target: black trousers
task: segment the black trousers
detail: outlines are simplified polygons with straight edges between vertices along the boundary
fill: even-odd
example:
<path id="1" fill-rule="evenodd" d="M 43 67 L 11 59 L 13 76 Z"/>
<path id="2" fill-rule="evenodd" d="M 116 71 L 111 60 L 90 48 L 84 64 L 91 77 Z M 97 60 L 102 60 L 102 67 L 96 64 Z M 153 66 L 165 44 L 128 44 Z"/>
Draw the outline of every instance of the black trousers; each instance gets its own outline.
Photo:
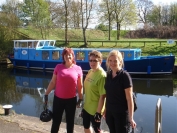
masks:
<path id="1" fill-rule="evenodd" d="M 62 119 L 63 112 L 65 111 L 66 115 L 66 123 L 67 133 L 73 133 L 74 131 L 74 120 L 76 108 L 77 97 L 72 98 L 68 99 L 62 99 L 55 96 L 54 95 L 53 108 L 53 120 L 51 129 L 51 133 L 58 133 L 59 129 Z"/>
<path id="2" fill-rule="evenodd" d="M 130 129 L 130 127 L 129 116 L 127 112 L 123 113 L 119 113 L 107 110 L 106 113 L 106 122 L 110 131 L 110 133 L 129 133 Z"/>

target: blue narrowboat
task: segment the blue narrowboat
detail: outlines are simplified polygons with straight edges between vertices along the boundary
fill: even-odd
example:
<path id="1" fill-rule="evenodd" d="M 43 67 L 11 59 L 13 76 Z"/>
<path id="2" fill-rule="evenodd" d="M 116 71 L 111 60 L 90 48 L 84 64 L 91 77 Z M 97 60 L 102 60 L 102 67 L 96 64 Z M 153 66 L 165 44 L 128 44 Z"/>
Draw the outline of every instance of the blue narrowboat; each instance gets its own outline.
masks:
<path id="1" fill-rule="evenodd" d="M 141 49 L 128 49 L 108 48 L 72 48 L 74 51 L 77 65 L 81 66 L 82 70 L 86 73 L 90 68 L 88 61 L 88 57 L 89 53 L 93 50 L 97 50 L 101 52 L 103 55 L 103 59 L 102 66 L 106 71 L 106 59 L 110 51 L 114 49 L 114 50 L 118 50 L 121 52 L 124 59 L 124 69 L 130 73 L 131 74 L 172 74 L 173 69 L 175 61 L 175 56 L 171 54 L 167 55 L 151 56 L 142 56 L 141 53 Z M 57 64 L 62 62 L 62 52 L 64 48 L 55 46 L 55 40 L 14 40 L 14 55 L 9 57 L 15 68 L 35 69 L 48 70 L 53 70 L 54 68 Z"/>

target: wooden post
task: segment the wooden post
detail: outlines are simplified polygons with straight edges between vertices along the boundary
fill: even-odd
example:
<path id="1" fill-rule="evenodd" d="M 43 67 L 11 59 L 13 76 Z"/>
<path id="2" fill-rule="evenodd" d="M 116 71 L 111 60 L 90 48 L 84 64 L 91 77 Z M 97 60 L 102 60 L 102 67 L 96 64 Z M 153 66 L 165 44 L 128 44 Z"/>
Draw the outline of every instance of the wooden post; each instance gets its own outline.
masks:
<path id="1" fill-rule="evenodd" d="M 162 108 L 161 99 L 159 98 L 157 102 L 155 113 L 155 133 L 162 133 Z"/>

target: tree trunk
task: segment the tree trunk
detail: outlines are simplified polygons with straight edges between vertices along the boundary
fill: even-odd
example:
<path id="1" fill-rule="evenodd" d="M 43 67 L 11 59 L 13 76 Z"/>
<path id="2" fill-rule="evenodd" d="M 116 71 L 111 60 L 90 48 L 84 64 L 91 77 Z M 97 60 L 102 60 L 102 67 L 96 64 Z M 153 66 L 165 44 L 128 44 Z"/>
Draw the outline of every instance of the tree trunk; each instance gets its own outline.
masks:
<path id="1" fill-rule="evenodd" d="M 109 14 L 109 31 L 108 36 L 108 40 L 110 40 L 111 27 L 111 19 Z"/>
<path id="2" fill-rule="evenodd" d="M 67 38 L 68 32 L 68 9 L 66 1 L 65 2 L 65 44 L 68 45 L 68 36 Z"/>
<path id="3" fill-rule="evenodd" d="M 68 43 L 67 32 L 68 32 L 67 23 L 65 23 L 65 44 L 68 45 Z"/>
<path id="4" fill-rule="evenodd" d="M 88 45 L 86 37 L 86 30 L 87 29 L 83 28 L 83 33 L 84 43 L 84 47 L 88 47 Z"/>
<path id="5" fill-rule="evenodd" d="M 43 34 L 43 30 L 41 26 L 40 25 L 40 30 L 42 39 L 44 39 Z"/>
<path id="6" fill-rule="evenodd" d="M 121 23 L 117 22 L 117 40 L 121 39 L 120 38 L 120 24 Z"/>

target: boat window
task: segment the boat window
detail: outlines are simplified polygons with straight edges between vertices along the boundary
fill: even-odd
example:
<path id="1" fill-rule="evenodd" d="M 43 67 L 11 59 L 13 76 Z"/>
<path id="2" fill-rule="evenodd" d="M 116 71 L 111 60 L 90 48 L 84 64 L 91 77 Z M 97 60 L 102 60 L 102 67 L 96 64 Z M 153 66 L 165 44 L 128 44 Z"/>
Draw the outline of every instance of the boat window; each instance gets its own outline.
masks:
<path id="1" fill-rule="evenodd" d="M 34 48 L 36 48 L 37 42 L 34 42 Z"/>
<path id="2" fill-rule="evenodd" d="M 109 52 L 101 52 L 102 54 L 103 60 L 106 60 L 108 56 Z"/>
<path id="3" fill-rule="evenodd" d="M 49 41 L 45 41 L 44 46 L 49 46 Z"/>
<path id="4" fill-rule="evenodd" d="M 140 52 L 137 51 L 135 55 L 136 58 L 140 57 Z"/>
<path id="5" fill-rule="evenodd" d="M 27 49 L 28 45 L 26 42 L 25 42 L 20 42 L 20 47 L 26 47 Z"/>
<path id="6" fill-rule="evenodd" d="M 49 60 L 49 51 L 42 51 L 42 59 L 45 60 Z"/>
<path id="7" fill-rule="evenodd" d="M 32 42 L 28 42 L 28 48 L 32 48 Z"/>
<path id="8" fill-rule="evenodd" d="M 59 54 L 60 56 L 59 51 L 52 51 L 52 59 L 54 60 L 58 60 L 59 58 Z"/>
<path id="9" fill-rule="evenodd" d="M 40 41 L 39 43 L 39 47 L 42 47 L 44 45 L 44 41 Z"/>
<path id="10" fill-rule="evenodd" d="M 19 42 L 15 42 L 15 47 L 20 47 Z"/>
<path id="11" fill-rule="evenodd" d="M 50 46 L 54 46 L 54 41 L 50 41 L 50 45 L 49 43 Z"/>
<path id="12" fill-rule="evenodd" d="M 84 60 L 85 56 L 85 52 L 82 52 L 80 51 L 76 53 L 76 60 Z"/>

